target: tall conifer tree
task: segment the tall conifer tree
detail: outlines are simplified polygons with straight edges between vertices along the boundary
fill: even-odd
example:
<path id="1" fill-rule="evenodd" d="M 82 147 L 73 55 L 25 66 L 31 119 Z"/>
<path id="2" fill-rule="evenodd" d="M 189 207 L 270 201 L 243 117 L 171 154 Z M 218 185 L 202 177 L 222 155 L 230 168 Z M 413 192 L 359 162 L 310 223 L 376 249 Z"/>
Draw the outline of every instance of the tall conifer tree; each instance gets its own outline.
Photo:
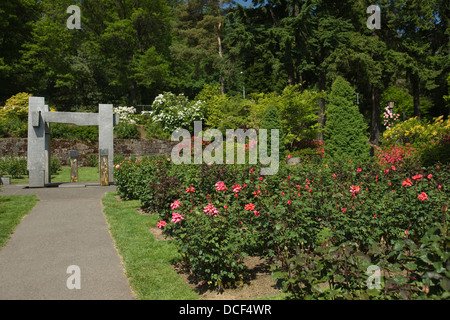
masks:
<path id="1" fill-rule="evenodd" d="M 346 80 L 341 77 L 337 77 L 333 83 L 327 108 L 327 117 L 324 130 L 325 138 L 325 154 L 328 159 L 349 159 L 366 160 L 369 156 L 369 149 L 368 138 L 366 134 L 367 130 L 367 126 L 364 121 L 363 117 L 354 103 L 354 90 Z"/>

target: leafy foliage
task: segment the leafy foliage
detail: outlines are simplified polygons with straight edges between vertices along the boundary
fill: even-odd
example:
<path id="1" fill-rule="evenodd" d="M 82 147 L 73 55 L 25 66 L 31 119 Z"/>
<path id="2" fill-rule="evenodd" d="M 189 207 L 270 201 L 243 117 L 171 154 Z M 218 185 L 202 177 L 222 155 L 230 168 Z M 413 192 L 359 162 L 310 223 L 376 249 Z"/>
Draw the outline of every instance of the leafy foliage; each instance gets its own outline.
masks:
<path id="1" fill-rule="evenodd" d="M 98 126 L 78 126 L 69 124 L 59 123 L 52 123 L 50 126 L 51 133 L 51 137 L 53 138 L 68 139 L 73 140 L 96 141 L 98 140 Z"/>
<path id="2" fill-rule="evenodd" d="M 140 137 L 140 133 L 138 128 L 136 124 L 132 123 L 123 122 L 119 122 L 119 124 L 113 128 L 117 139 L 137 139 Z"/>
<path id="3" fill-rule="evenodd" d="M 278 175 L 259 177 L 257 166 L 237 165 L 175 165 L 166 159 L 157 160 L 125 161 L 114 171 L 119 191 L 123 197 L 139 199 L 146 211 L 158 213 L 160 220 L 158 226 L 173 240 L 182 256 L 185 266 L 208 283 L 220 289 L 246 280 L 246 269 L 243 262 L 247 255 L 271 258 L 274 275 L 294 297 L 308 299 L 376 299 L 446 298 L 447 272 L 437 264 L 424 263 L 419 269 L 419 260 L 441 261 L 443 267 L 447 258 L 443 247 L 447 233 L 449 195 L 445 182 L 449 177 L 450 168 L 446 165 L 422 168 L 400 163 L 381 166 L 377 163 L 332 162 L 316 164 L 282 165 Z M 378 266 L 383 270 L 382 287 L 378 290 L 367 288 L 368 266 Z"/>
<path id="4" fill-rule="evenodd" d="M 353 90 L 350 85 L 345 79 L 339 77 L 334 81 L 329 98 L 329 103 L 327 113 L 327 119 L 325 129 L 325 156 L 332 159 L 334 158 L 361 159 L 361 160 L 368 159 L 369 153 L 369 146 L 367 142 L 367 138 L 365 134 L 366 128 L 363 117 L 360 113 L 357 106 L 353 102 Z"/>
<path id="5" fill-rule="evenodd" d="M 203 113 L 204 105 L 203 101 L 199 100 L 195 101 L 190 101 L 184 94 L 176 95 L 170 92 L 166 92 L 156 97 L 152 105 L 152 118 L 153 122 L 160 122 L 163 127 L 165 132 L 170 133 L 174 132 L 177 128 L 184 128 L 193 132 L 194 121 L 201 121 L 204 117 Z"/>
<path id="6" fill-rule="evenodd" d="M 15 95 L 11 97 L 5 102 L 5 106 L 0 108 L 0 121 L 1 133 L 0 131 L 1 136 L 10 136 L 22 138 L 27 136 L 28 108 L 28 98 L 32 95 L 28 93 L 23 92 Z"/>
<path id="7" fill-rule="evenodd" d="M 27 170 L 27 159 L 23 157 L 19 157 L 13 156 L 11 154 L 11 156 L 0 158 L 0 176 L 3 175 L 9 175 L 13 178 L 19 178 L 23 176 L 27 175 L 28 171 Z"/>
<path id="8" fill-rule="evenodd" d="M 416 150 L 415 156 L 420 163 L 428 166 L 438 162 L 445 163 L 450 162 L 449 144 L 450 130 L 450 120 L 443 120 L 443 115 L 430 122 L 423 120 L 419 120 L 415 117 L 399 123 L 390 129 L 384 132 L 383 136 L 385 149 L 390 148 L 395 145 L 409 145 Z"/>
<path id="9" fill-rule="evenodd" d="M 280 155 L 283 155 L 285 150 L 284 145 L 284 136 L 282 131 L 280 117 L 277 109 L 274 105 L 270 105 L 265 109 L 261 124 L 261 129 L 267 129 L 267 147 L 269 157 L 272 148 L 275 148 L 272 144 L 272 129 L 278 130 L 279 138 L 277 142 L 276 140 L 276 148 L 278 148 Z"/>

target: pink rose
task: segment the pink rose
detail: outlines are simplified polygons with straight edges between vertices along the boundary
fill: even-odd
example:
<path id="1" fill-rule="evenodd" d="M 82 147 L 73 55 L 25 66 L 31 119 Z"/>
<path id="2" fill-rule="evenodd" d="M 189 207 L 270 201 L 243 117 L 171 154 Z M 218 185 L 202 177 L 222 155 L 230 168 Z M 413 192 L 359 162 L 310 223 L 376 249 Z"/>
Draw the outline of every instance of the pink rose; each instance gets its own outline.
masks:
<path id="1" fill-rule="evenodd" d="M 177 212 L 173 212 L 172 214 L 172 218 L 171 222 L 177 223 L 184 219 L 184 217 L 180 214 Z"/>
<path id="2" fill-rule="evenodd" d="M 160 230 L 161 229 L 165 226 L 166 226 L 167 223 L 164 221 L 159 221 L 158 223 L 157 221 L 157 226 Z"/>
<path id="3" fill-rule="evenodd" d="M 170 206 L 172 210 L 173 210 L 181 206 L 181 202 L 180 204 L 179 200 L 177 200 L 173 202 Z"/>

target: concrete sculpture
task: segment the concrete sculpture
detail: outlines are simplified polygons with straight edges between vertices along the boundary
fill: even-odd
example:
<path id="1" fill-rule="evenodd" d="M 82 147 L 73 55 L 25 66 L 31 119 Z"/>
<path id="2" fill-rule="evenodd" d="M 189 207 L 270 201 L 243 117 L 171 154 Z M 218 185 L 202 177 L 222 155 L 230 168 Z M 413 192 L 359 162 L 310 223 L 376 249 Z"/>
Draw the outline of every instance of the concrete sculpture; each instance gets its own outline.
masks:
<path id="1" fill-rule="evenodd" d="M 27 168 L 29 171 L 29 187 L 42 187 L 51 182 L 50 161 L 50 130 L 49 123 L 53 122 L 60 123 L 68 123 L 81 126 L 96 125 L 99 127 L 99 154 L 107 154 L 108 163 L 107 164 L 109 176 L 106 178 L 109 183 L 113 183 L 113 159 L 114 155 L 113 134 L 113 126 L 118 123 L 118 118 L 113 113 L 113 104 L 99 104 L 99 113 L 61 112 L 50 112 L 48 107 L 45 103 L 44 97 L 29 97 L 29 103 L 28 126 L 28 137 Z M 99 180 L 103 173 L 99 172 Z"/>

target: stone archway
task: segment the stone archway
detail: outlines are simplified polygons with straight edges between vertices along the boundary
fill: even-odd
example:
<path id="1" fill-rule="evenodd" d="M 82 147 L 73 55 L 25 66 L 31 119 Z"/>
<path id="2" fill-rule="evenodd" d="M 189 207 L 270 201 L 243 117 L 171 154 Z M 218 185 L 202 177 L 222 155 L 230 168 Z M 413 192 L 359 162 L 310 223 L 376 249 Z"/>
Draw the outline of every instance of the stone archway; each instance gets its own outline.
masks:
<path id="1" fill-rule="evenodd" d="M 107 179 L 109 183 L 113 183 L 113 159 L 114 155 L 113 132 L 114 125 L 118 124 L 118 118 L 113 113 L 113 104 L 99 104 L 99 113 L 63 112 L 49 112 L 48 104 L 46 106 L 44 97 L 29 97 L 28 130 L 27 167 L 29 171 L 29 187 L 42 187 L 51 182 L 50 161 L 50 140 L 51 142 L 49 123 L 53 122 L 60 123 L 68 123 L 81 126 L 96 125 L 99 127 L 99 155 L 108 154 L 108 162 L 107 166 L 109 175 Z"/>

